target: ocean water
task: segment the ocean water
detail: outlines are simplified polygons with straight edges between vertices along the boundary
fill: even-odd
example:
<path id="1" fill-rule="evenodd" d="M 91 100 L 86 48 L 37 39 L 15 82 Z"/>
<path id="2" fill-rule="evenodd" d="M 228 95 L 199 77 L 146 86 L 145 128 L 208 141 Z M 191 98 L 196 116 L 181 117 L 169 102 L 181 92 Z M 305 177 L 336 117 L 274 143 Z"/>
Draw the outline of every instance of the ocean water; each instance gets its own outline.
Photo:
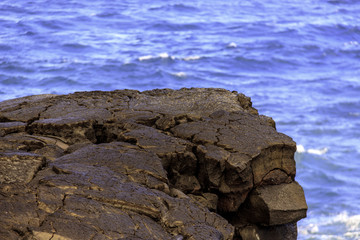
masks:
<path id="1" fill-rule="evenodd" d="M 219 87 L 244 93 L 252 98 L 254 105 L 260 113 L 273 117 L 277 123 L 277 130 L 292 137 L 299 144 L 295 158 L 297 163 L 297 180 L 304 188 L 309 208 L 308 217 L 299 222 L 299 239 L 360 239 L 360 2 L 353 0 L 285 0 L 281 1 L 239 0 L 226 1 L 220 0 L 145 1 L 137 0 L 108 1 L 102 0 L 60 0 L 2 0 L 0 4 L 0 100 L 35 94 L 50 93 L 63 94 L 77 91 L 122 89 L 126 88 L 142 90 L 157 88 L 206 87 Z"/>

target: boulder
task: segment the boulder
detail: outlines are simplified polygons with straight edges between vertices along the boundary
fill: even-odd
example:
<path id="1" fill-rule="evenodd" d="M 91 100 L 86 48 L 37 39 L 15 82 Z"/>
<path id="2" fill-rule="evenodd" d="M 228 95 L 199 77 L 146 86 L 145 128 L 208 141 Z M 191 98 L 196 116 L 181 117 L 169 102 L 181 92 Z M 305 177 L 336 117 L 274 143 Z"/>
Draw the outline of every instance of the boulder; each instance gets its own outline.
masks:
<path id="1" fill-rule="evenodd" d="M 246 95 L 221 89 L 206 89 L 192 88 L 176 90 L 164 89 L 141 92 L 132 90 L 82 92 L 66 95 L 37 95 L 0 102 L 0 210 L 3 214 L 0 220 L 0 239 L 240 239 L 278 239 L 283 234 L 288 239 L 296 239 L 296 221 L 305 217 L 307 208 L 302 188 L 295 180 L 295 168 L 294 153 L 297 145 L 291 138 L 276 131 L 275 123 L 271 118 L 259 115 Z"/>
<path id="2" fill-rule="evenodd" d="M 249 195 L 246 202 L 242 207 L 242 211 L 240 211 L 241 217 L 248 219 L 250 222 L 262 225 L 270 226 L 286 224 L 290 222 L 295 222 L 306 217 L 307 205 L 305 199 L 303 190 L 297 182 L 293 181 L 294 182 L 275 185 L 270 185 L 259 187 L 253 190 Z"/>

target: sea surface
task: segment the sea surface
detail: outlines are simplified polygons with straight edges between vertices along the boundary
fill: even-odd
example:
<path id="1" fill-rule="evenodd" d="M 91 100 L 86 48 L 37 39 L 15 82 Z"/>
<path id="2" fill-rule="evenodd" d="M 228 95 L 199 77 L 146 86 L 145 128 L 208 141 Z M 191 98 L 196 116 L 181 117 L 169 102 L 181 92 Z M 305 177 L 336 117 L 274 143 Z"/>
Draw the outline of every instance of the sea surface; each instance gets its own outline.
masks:
<path id="1" fill-rule="evenodd" d="M 123 0 L 119 1 L 89 0 L 1 0 L 0 5 L 0 101 L 28 95 L 47 93 L 64 94 L 76 91 L 128 89 L 146 90 L 155 88 L 216 87 L 241 92 L 251 97 L 254 105 L 260 113 L 273 117 L 279 131 L 291 136 L 299 145 L 295 158 L 297 163 L 297 180 L 304 188 L 309 208 L 308 217 L 298 223 L 299 239 L 360 239 L 360 2 L 353 0 L 234 0 L 230 1 L 218 0 L 151 0 Z"/>

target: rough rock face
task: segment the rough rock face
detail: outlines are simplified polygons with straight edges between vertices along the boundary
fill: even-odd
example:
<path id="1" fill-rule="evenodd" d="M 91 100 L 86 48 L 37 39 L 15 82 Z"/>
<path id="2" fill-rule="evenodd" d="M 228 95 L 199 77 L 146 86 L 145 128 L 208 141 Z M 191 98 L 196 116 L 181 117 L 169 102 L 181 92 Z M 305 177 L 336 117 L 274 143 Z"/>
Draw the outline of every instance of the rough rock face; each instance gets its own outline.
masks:
<path id="1" fill-rule="evenodd" d="M 296 221 L 306 216 L 307 207 L 301 186 L 295 182 L 295 167 L 294 154 L 296 146 L 292 139 L 276 131 L 274 122 L 271 118 L 259 115 L 247 96 L 221 89 L 188 89 L 174 90 L 165 89 L 141 92 L 128 90 L 108 92 L 82 92 L 63 96 L 51 95 L 39 95 L 0 102 L 0 212 L 0 239 L 194 239 L 297 239 Z"/>

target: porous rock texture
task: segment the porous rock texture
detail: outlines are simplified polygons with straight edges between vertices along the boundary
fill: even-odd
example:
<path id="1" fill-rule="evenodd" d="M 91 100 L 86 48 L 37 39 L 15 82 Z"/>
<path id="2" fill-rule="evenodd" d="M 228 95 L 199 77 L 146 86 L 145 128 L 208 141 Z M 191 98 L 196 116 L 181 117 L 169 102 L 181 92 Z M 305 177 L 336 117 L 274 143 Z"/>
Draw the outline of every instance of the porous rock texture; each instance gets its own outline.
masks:
<path id="1" fill-rule="evenodd" d="M 271 118 L 259 115 L 247 96 L 221 89 L 201 89 L 194 88 L 177 90 L 164 89 L 141 92 L 132 90 L 121 90 L 109 92 L 81 92 L 68 95 L 38 95 L 0 102 L 0 239 L 172 239 L 296 239 L 297 233 L 296 222 L 306 216 L 307 207 L 301 186 L 294 180 L 295 174 L 294 154 L 296 146 L 290 137 L 276 131 L 274 122 Z"/>

